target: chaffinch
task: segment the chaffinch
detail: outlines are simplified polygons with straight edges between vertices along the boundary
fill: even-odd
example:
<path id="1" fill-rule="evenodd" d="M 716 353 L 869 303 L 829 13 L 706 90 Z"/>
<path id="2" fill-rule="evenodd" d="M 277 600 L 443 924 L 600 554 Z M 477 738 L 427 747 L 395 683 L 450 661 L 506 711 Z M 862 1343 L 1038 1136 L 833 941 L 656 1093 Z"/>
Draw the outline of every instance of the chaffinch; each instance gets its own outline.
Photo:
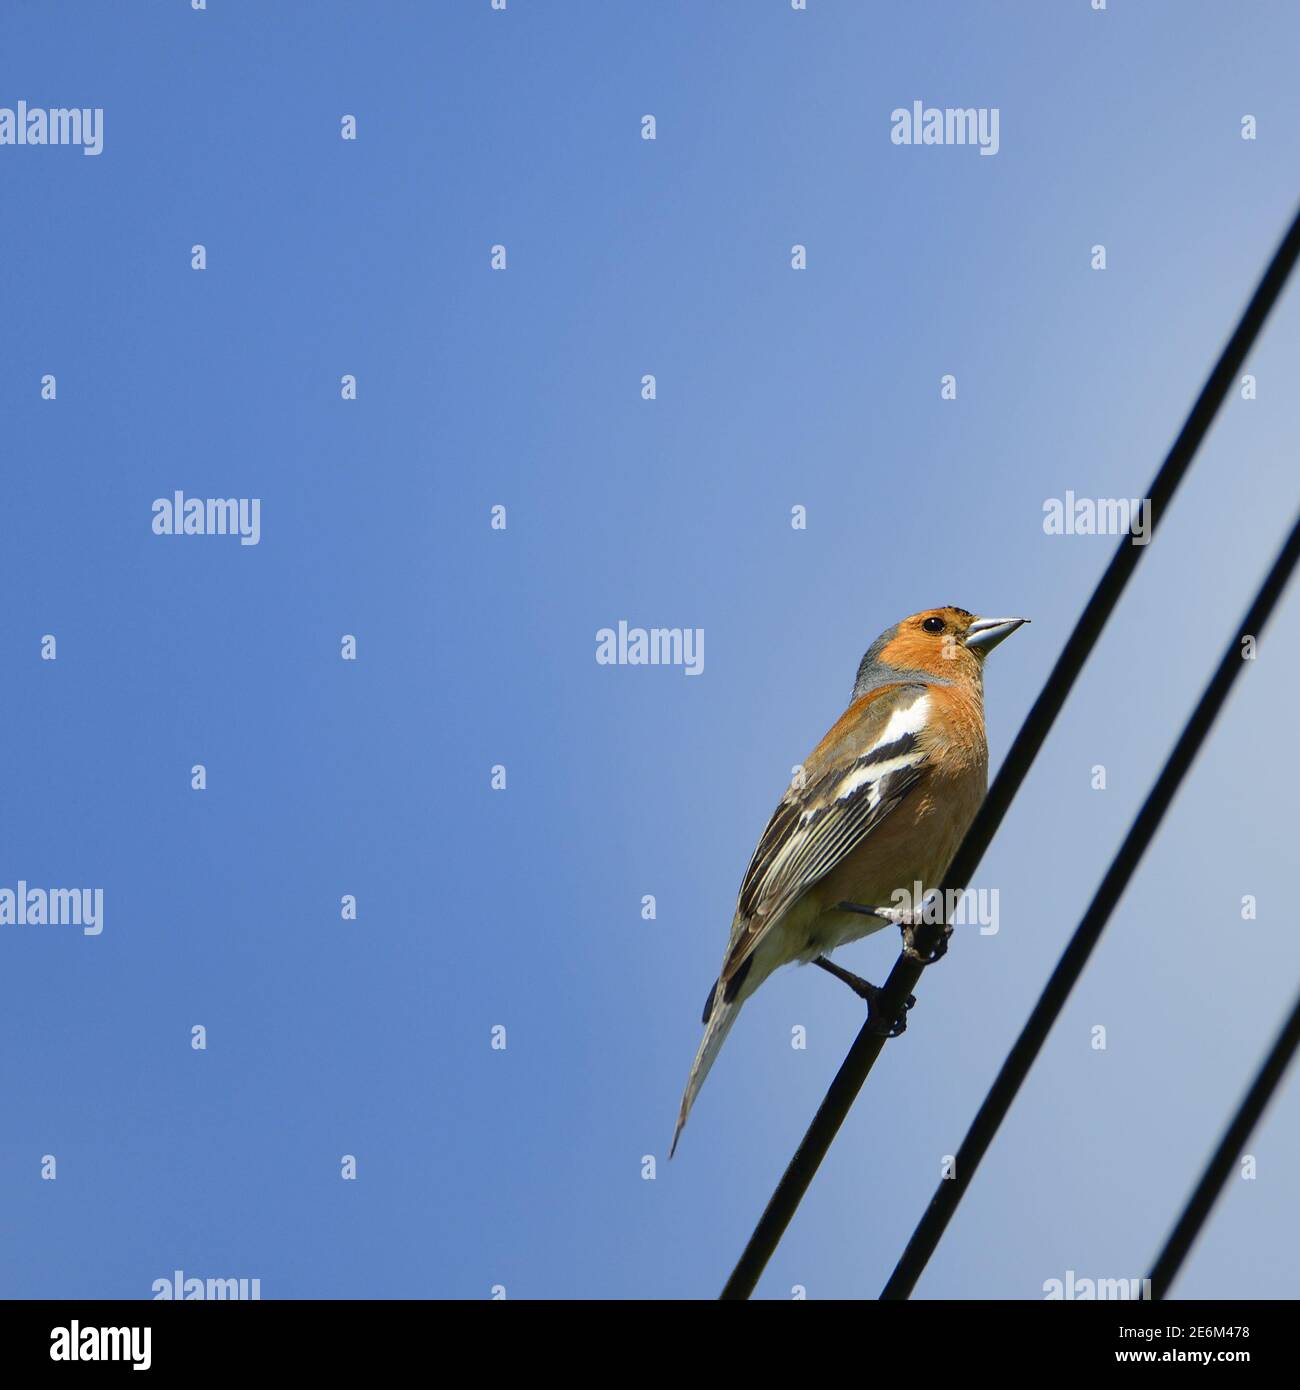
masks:
<path id="1" fill-rule="evenodd" d="M 815 963 L 850 984 L 870 1004 L 880 990 L 827 960 L 828 953 L 894 922 L 906 925 L 907 914 L 881 906 L 905 894 L 937 888 L 986 794 L 988 760 L 983 711 L 982 667 L 987 653 L 1028 620 L 1021 618 L 977 618 L 962 608 L 943 607 L 914 614 L 882 633 L 860 662 L 849 706 L 815 748 L 779 804 L 755 850 L 740 889 L 724 964 L 704 1006 L 705 1032 L 690 1073 L 674 1133 L 671 1158 L 695 1098 L 743 1003 L 776 968 L 790 962 Z"/>

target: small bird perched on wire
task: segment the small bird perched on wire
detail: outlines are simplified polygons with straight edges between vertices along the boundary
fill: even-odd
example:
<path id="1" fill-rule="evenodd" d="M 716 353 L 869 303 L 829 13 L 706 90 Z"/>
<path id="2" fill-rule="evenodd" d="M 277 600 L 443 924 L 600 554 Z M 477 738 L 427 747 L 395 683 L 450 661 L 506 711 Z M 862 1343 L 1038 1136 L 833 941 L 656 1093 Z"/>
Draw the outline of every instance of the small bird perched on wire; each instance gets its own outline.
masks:
<path id="1" fill-rule="evenodd" d="M 843 980 L 872 1005 L 880 990 L 828 960 L 828 952 L 893 923 L 909 929 L 909 913 L 892 906 L 900 892 L 912 899 L 916 883 L 924 892 L 938 887 L 986 792 L 988 759 L 983 712 L 983 663 L 988 652 L 1028 620 L 1021 618 L 979 618 L 956 606 L 915 613 L 887 630 L 870 646 L 859 666 L 850 704 L 806 760 L 758 843 L 740 889 L 724 964 L 703 1009 L 705 1029 L 681 1103 L 670 1158 L 701 1086 L 743 1003 L 776 968 L 789 962 L 814 963 Z M 884 1021 L 889 1033 L 900 1032 L 902 1019 Z"/>

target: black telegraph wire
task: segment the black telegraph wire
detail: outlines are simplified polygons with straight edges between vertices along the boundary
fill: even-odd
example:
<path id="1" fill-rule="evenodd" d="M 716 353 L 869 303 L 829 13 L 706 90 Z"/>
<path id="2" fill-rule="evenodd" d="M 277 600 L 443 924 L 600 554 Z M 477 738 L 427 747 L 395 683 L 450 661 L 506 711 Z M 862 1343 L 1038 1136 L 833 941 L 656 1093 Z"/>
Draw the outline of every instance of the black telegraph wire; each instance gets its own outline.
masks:
<path id="1" fill-rule="evenodd" d="M 1243 654 L 1243 637 L 1259 637 L 1300 558 L 1300 515 L 1238 630 L 1234 635 L 1093 898 L 956 1154 L 953 1176 L 941 1182 L 880 1297 L 900 1300 L 910 1295 L 1066 1001 L 1220 711 L 1237 676 L 1248 663 Z"/>
<path id="2" fill-rule="evenodd" d="M 1149 1281 L 1152 1299 L 1163 1299 L 1210 1212 L 1228 1176 L 1300 1044 L 1300 1000 L 1298 996 L 1289 1017 L 1220 1142 L 1152 1269 Z"/>

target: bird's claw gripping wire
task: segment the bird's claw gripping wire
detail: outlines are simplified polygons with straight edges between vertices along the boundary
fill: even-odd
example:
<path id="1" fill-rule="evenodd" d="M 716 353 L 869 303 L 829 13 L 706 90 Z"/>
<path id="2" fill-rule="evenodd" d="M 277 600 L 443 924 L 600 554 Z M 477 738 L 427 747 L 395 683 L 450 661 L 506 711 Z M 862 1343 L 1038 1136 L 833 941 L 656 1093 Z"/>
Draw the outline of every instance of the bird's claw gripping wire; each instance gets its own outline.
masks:
<path id="1" fill-rule="evenodd" d="M 944 922 L 941 926 L 942 936 L 928 955 L 918 950 L 915 943 L 917 929 L 926 924 L 923 912 L 919 913 L 899 908 L 885 908 L 868 906 L 841 901 L 837 906 L 837 910 L 877 917 L 901 928 L 903 943 L 903 953 L 908 959 L 926 966 L 936 963 L 946 955 L 948 944 L 953 928 Z"/>
<path id="2" fill-rule="evenodd" d="M 891 1023 L 882 1018 L 874 1005 L 869 1002 L 866 1028 L 872 1033 L 885 1039 L 893 1039 L 902 1035 L 907 1029 L 907 1015 L 910 1005 L 904 1005 L 903 1009 Z"/>
<path id="3" fill-rule="evenodd" d="M 924 953 L 917 949 L 915 942 L 917 923 L 909 921 L 901 925 L 903 944 L 903 954 L 912 960 L 924 966 L 934 965 L 946 955 L 948 948 L 948 943 L 953 931 L 952 925 L 943 924 L 941 928 L 941 936 L 931 951 Z"/>
<path id="4" fill-rule="evenodd" d="M 889 1022 L 880 1016 L 880 997 L 883 992 L 882 988 L 839 966 L 823 956 L 819 956 L 812 962 L 848 985 L 858 996 L 866 1001 L 868 1006 L 867 1026 L 875 1033 L 886 1038 L 898 1038 L 907 1028 L 907 1014 L 915 1004 L 915 996 L 909 995 L 897 1017 Z"/>

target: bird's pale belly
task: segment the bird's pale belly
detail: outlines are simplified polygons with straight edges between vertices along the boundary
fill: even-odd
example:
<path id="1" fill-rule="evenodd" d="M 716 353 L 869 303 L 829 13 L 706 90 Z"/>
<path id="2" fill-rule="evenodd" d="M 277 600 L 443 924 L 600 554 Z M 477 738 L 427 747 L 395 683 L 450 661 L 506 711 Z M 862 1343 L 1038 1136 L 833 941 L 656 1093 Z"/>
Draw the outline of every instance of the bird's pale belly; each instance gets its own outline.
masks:
<path id="1" fill-rule="evenodd" d="M 791 957 L 804 962 L 891 925 L 881 919 L 837 910 L 838 904 L 846 902 L 875 907 L 912 909 L 921 907 L 916 896 L 938 886 L 971 822 L 983 796 L 983 785 L 971 779 L 966 787 L 949 789 L 949 795 L 938 804 L 927 799 L 913 809 L 914 820 L 894 816 L 822 880 L 813 886 L 792 914 L 795 929 Z"/>

